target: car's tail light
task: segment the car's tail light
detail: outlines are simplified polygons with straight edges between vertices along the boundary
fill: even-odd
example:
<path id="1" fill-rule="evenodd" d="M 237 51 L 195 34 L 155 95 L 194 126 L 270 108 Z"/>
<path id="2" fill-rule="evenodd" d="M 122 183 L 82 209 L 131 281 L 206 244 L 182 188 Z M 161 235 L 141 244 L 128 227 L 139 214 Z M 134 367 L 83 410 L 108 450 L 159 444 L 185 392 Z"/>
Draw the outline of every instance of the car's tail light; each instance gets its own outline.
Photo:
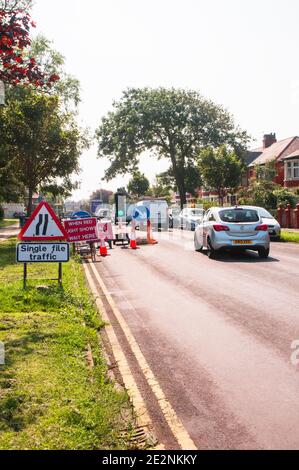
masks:
<path id="1" fill-rule="evenodd" d="M 268 225 L 264 224 L 257 226 L 255 230 L 258 231 L 268 231 Z"/>
<path id="2" fill-rule="evenodd" d="M 229 231 L 230 231 L 230 228 L 224 225 L 220 224 L 216 224 L 214 225 L 213 226 L 213 227 L 216 232 Z"/>

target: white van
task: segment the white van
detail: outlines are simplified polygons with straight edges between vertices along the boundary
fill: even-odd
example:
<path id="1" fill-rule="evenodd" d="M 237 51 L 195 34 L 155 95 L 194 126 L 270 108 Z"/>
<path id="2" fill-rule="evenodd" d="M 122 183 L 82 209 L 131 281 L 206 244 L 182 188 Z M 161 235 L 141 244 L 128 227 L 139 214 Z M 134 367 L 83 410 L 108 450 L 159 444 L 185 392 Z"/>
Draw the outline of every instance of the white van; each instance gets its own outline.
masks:
<path id="1" fill-rule="evenodd" d="M 169 231 L 169 209 L 167 201 L 162 199 L 152 199 L 148 200 L 142 200 L 136 204 L 137 208 L 142 206 L 145 207 L 149 210 L 150 214 L 150 218 L 152 227 L 152 230 L 157 231 Z M 142 220 L 139 224 L 141 230 L 146 230 L 147 222 Z"/>

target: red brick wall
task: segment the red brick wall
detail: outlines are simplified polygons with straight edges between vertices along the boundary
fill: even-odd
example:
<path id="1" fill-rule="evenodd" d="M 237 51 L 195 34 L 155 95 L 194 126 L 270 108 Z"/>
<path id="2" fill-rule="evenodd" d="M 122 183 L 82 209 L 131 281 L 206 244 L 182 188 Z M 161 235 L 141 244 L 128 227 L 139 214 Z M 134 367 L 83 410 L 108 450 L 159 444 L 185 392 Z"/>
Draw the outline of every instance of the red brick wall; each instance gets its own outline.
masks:
<path id="1" fill-rule="evenodd" d="M 288 180 L 290 181 L 285 181 L 284 186 L 287 188 L 299 188 L 299 181 L 297 180 Z"/>

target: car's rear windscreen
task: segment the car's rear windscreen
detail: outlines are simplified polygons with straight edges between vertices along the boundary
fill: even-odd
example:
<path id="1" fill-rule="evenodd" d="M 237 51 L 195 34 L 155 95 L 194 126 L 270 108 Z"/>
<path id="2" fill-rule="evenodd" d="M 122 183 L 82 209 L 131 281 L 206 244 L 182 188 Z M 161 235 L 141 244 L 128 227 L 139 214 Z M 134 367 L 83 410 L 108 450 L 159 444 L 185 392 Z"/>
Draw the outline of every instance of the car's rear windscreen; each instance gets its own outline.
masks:
<path id="1" fill-rule="evenodd" d="M 222 221 L 228 223 L 251 223 L 258 222 L 259 220 L 259 216 L 257 212 L 257 211 L 249 209 L 227 209 L 219 212 L 219 215 Z"/>

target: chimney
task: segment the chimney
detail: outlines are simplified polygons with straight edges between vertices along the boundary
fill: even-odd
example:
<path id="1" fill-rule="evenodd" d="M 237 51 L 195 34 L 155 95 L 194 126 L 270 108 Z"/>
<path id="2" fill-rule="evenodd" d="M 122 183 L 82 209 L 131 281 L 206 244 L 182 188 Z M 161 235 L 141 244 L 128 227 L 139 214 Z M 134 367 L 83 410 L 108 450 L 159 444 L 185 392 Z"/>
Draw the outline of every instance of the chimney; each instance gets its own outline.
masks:
<path id="1" fill-rule="evenodd" d="M 274 133 L 270 133 L 272 134 L 265 134 L 263 140 L 263 148 L 265 149 L 269 147 L 273 144 L 277 142 L 276 138 L 276 134 Z"/>

